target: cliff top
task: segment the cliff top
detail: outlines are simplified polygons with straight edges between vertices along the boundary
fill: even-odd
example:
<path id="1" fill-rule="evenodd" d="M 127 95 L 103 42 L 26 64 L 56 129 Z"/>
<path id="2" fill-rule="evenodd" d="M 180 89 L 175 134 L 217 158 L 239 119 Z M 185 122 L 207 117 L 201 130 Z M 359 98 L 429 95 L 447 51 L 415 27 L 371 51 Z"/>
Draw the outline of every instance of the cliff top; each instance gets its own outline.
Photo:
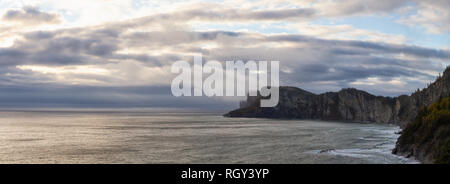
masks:
<path id="1" fill-rule="evenodd" d="M 284 91 L 288 92 L 299 93 L 307 95 L 317 95 L 315 94 L 310 92 L 297 87 L 283 86 L 281 86 L 280 89 L 280 91 Z"/>
<path id="2" fill-rule="evenodd" d="M 443 75 L 446 76 L 450 75 L 450 66 L 447 66 L 447 67 L 444 72 Z"/>

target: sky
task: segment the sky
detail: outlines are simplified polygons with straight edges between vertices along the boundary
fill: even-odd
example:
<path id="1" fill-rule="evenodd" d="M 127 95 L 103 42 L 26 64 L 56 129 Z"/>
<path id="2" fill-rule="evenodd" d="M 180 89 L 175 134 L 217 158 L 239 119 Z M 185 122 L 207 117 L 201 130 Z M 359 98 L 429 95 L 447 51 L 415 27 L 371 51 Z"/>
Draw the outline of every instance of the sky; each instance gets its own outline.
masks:
<path id="1" fill-rule="evenodd" d="M 267 0 L 252 1 L 236 0 L 210 1 L 190 0 L 186 1 L 168 0 L 161 1 L 149 0 L 82 0 L 72 1 L 50 0 L 0 0 L 0 107 L 6 108 L 29 107 L 166 107 L 216 109 L 229 109 L 237 107 L 237 98 L 173 97 L 170 91 L 171 80 L 177 75 L 170 72 L 171 64 L 179 60 L 192 61 L 195 55 L 202 55 L 205 60 L 225 61 L 230 60 L 253 60 L 280 61 L 280 84 L 294 86 L 316 93 L 339 90 L 343 88 L 357 88 L 376 95 L 391 96 L 409 94 L 433 81 L 450 63 L 450 1 L 446 0 Z"/>

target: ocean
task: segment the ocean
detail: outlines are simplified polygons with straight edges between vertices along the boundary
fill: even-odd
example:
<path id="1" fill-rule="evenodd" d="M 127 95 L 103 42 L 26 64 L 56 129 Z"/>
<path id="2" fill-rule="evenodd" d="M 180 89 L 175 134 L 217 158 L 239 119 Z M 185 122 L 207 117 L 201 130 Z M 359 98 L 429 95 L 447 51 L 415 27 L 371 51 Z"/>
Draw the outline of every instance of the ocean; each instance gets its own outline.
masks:
<path id="1" fill-rule="evenodd" d="M 264 119 L 229 118 L 222 117 L 220 113 L 174 112 L 159 112 L 142 110 L 15 110 L 0 111 L 0 163 L 44 163 L 48 164 L 81 163 L 120 163 L 143 164 L 165 163 L 238 164 L 397 164 L 419 163 L 413 160 L 391 154 L 398 136 L 395 132 L 401 131 L 398 126 L 381 124 L 371 124 L 313 121 L 309 120 L 286 120 Z"/>

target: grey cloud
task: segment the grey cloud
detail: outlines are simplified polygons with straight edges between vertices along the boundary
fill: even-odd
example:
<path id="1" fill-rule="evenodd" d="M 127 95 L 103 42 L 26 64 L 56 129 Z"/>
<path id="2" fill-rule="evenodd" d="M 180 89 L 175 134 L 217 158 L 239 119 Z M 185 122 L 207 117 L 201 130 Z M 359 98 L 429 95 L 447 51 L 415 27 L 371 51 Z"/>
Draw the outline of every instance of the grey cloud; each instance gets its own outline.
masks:
<path id="1" fill-rule="evenodd" d="M 280 36 L 272 36 L 267 39 L 275 42 L 280 41 L 294 42 L 315 44 L 321 47 L 335 47 L 335 52 L 341 54 L 357 54 L 358 50 L 351 50 L 347 48 L 349 50 L 344 50 L 343 47 L 349 47 L 353 49 L 359 49 L 360 52 L 362 48 L 369 52 L 364 52 L 367 54 L 381 53 L 384 54 L 407 54 L 419 57 L 426 58 L 431 58 L 450 59 L 450 51 L 446 50 L 433 49 L 415 46 L 402 45 L 394 44 L 381 43 L 366 41 L 354 41 L 332 40 L 326 40 L 309 37 L 298 35 L 284 35 Z"/>
<path id="2" fill-rule="evenodd" d="M 109 42 L 101 38 L 94 37 L 86 39 L 82 39 L 75 37 L 60 37 L 62 38 L 45 39 L 45 41 L 41 39 L 39 40 L 39 44 L 44 44 L 49 51 L 56 52 L 84 53 L 97 56 L 103 56 L 111 54 L 118 49 L 115 43 L 116 40 Z"/>
<path id="3" fill-rule="evenodd" d="M 115 54 L 111 57 L 114 59 L 123 60 L 132 60 L 144 63 L 147 66 L 163 66 L 171 64 L 176 61 L 178 61 L 182 60 L 186 61 L 191 58 L 188 58 L 182 55 L 170 54 L 166 54 L 157 56 L 153 56 L 145 54 Z"/>
<path id="4" fill-rule="evenodd" d="M 48 49 L 40 51 L 29 51 L 23 50 L 19 48 L 12 49 L 0 49 L 0 63 L 4 66 L 11 66 L 27 64 L 38 64 L 59 65 L 82 64 L 92 60 L 86 56 L 80 55 L 76 53 L 70 53 L 56 52 Z"/>
<path id="5" fill-rule="evenodd" d="M 27 39 L 30 40 L 35 40 L 50 39 L 54 37 L 55 36 L 54 32 L 46 31 L 37 31 L 35 32 L 27 33 L 23 36 Z"/>
<path id="6" fill-rule="evenodd" d="M 24 58 L 26 54 L 26 53 L 18 49 L 6 48 L 0 48 L 0 61 L 1 65 L 5 66 L 6 65 L 12 65 L 19 64 Z"/>
<path id="7" fill-rule="evenodd" d="M 390 12 L 398 8 L 405 6 L 409 2 L 413 2 L 410 0 L 346 0 L 344 1 L 338 1 L 334 4 L 330 4 L 329 6 L 326 6 L 322 13 L 326 15 L 339 16 L 347 16 L 357 14 L 368 14 L 377 13 Z"/>
<path id="8" fill-rule="evenodd" d="M 200 9 L 191 10 L 175 14 L 174 18 L 180 19 L 184 18 L 206 20 L 220 20 L 224 21 L 231 20 L 244 20 L 242 21 L 251 20 L 279 20 L 295 18 L 310 18 L 314 16 L 316 12 L 312 9 L 294 9 L 272 10 L 255 11 L 249 10 L 223 9 L 219 10 L 216 9 L 211 11 L 203 8 L 198 8 Z M 172 16 L 166 16 L 171 17 Z"/>
<path id="9" fill-rule="evenodd" d="M 43 12 L 34 7 L 25 7 L 21 10 L 10 10 L 5 13 L 2 18 L 2 20 L 7 21 L 17 22 L 25 24 L 57 24 L 61 22 L 61 18 L 59 14 L 55 14 Z"/>
<path id="10" fill-rule="evenodd" d="M 61 65 L 67 65 L 92 63 L 99 63 L 103 60 L 99 57 L 111 58 L 112 56 L 118 49 L 119 40 L 116 38 L 111 39 L 110 37 L 99 37 L 98 32 L 94 32 L 90 35 L 74 34 L 71 36 L 63 34 L 59 32 L 50 32 L 37 31 L 39 32 L 26 33 L 23 40 L 16 41 L 12 47 L 8 48 L 0 48 L 0 63 L 7 65 L 38 64 Z"/>
<path id="11" fill-rule="evenodd" d="M 346 43 L 348 43 L 356 47 L 367 48 L 378 50 L 385 53 L 405 53 L 416 56 L 421 57 L 428 57 L 445 59 L 449 59 L 450 57 L 450 51 L 445 50 L 431 49 L 415 46 L 396 45 L 392 44 L 383 44 L 370 42 L 354 41 L 350 41 Z"/>
<path id="12" fill-rule="evenodd" d="M 191 33 L 192 34 L 196 37 L 201 39 L 204 40 L 214 40 L 218 38 L 218 36 L 223 35 L 231 37 L 237 37 L 241 35 L 242 35 L 242 33 L 226 31 L 211 31 L 211 32 Z"/>
<path id="13" fill-rule="evenodd" d="M 115 29 L 122 29 L 125 27 L 140 27 L 155 23 L 156 22 L 171 22 L 172 25 L 194 20 L 217 22 L 216 21 L 226 22 L 227 21 L 239 21 L 243 22 L 252 21 L 268 21 L 291 20 L 304 20 L 316 17 L 317 13 L 315 9 L 305 8 L 266 10 L 260 10 L 256 11 L 251 9 L 238 9 L 226 7 L 223 7 L 219 4 L 212 4 L 206 5 L 200 4 L 189 9 L 181 10 L 171 13 L 158 14 L 139 18 L 132 21 L 110 24 Z"/>
<path id="14" fill-rule="evenodd" d="M 215 41 L 220 38 L 224 38 L 224 39 L 232 37 L 236 38 L 240 38 L 245 34 L 241 33 L 222 31 L 197 32 L 183 31 L 173 31 L 167 30 L 169 31 L 140 32 L 135 32 L 124 35 L 121 39 L 123 39 L 127 46 L 132 47 L 152 47 L 171 46 L 181 44 L 192 44 L 197 42 L 206 41 Z"/>

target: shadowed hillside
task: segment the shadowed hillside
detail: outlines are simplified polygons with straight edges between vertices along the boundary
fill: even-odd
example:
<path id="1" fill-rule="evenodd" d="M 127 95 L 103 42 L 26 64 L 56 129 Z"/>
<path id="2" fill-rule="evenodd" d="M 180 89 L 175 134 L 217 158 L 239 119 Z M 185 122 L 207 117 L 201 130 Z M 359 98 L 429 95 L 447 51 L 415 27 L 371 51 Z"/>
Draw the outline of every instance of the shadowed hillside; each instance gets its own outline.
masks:
<path id="1" fill-rule="evenodd" d="M 418 114 L 414 121 L 407 126 L 398 140 L 396 147 L 393 151 L 394 154 L 404 155 L 408 157 L 412 156 L 420 160 L 425 163 L 441 163 L 450 164 L 450 98 L 444 98 L 427 107 L 423 107 Z"/>

